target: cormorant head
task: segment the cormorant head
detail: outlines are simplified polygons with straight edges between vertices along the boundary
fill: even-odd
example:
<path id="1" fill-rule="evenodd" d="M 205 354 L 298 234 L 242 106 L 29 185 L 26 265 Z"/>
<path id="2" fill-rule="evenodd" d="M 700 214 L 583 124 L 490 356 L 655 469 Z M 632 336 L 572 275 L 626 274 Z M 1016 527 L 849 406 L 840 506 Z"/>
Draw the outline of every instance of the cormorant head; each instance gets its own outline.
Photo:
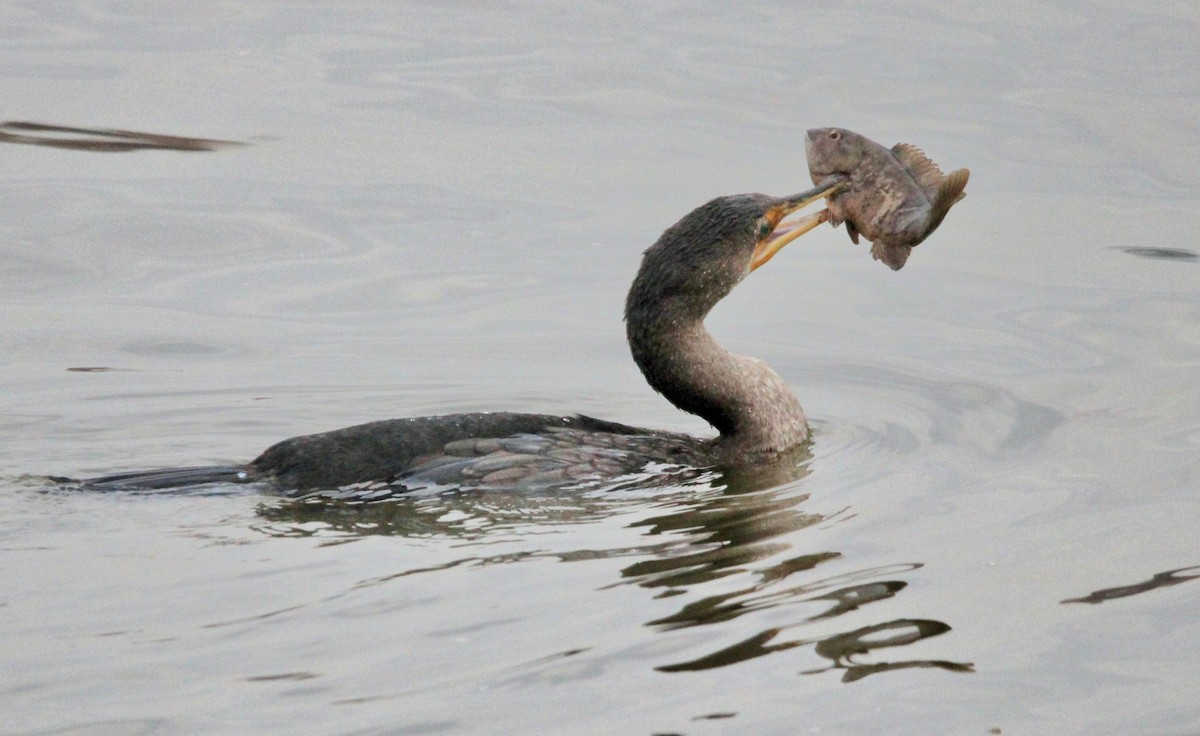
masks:
<path id="1" fill-rule="evenodd" d="M 828 219 L 826 210 L 788 222 L 784 219 L 800 209 L 837 191 L 843 184 L 835 181 L 789 197 L 774 197 L 763 194 L 744 194 L 719 197 L 701 205 L 665 231 L 656 243 L 645 252 L 639 272 L 626 304 L 626 317 L 647 308 L 661 308 L 668 299 L 694 317 L 702 317 L 751 271 L 763 265 L 787 244 Z"/>

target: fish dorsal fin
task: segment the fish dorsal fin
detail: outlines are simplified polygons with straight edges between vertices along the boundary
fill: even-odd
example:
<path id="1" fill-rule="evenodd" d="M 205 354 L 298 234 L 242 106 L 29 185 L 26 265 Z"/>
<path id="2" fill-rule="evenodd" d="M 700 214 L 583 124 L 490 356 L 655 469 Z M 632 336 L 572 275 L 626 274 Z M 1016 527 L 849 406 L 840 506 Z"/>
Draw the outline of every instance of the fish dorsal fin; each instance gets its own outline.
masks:
<path id="1" fill-rule="evenodd" d="M 910 144 L 898 143 L 890 149 L 896 157 L 932 202 L 944 180 L 944 174 L 936 164 L 926 156 L 922 150 Z"/>

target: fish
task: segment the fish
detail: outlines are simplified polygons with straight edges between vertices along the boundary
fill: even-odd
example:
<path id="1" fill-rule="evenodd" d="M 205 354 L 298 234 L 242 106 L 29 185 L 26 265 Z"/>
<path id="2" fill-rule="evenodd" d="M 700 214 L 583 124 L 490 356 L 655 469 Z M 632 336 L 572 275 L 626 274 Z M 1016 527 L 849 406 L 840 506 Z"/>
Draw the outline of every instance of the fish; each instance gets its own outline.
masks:
<path id="1" fill-rule="evenodd" d="M 807 161 L 812 182 L 819 185 L 837 179 L 845 185 L 828 199 L 829 221 L 835 228 L 844 221 L 852 242 L 858 244 L 860 234 L 872 243 L 872 256 L 895 270 L 902 268 L 914 247 L 922 242 L 940 225 L 950 208 L 964 197 L 969 175 L 969 169 L 959 169 L 947 175 L 917 147 L 904 143 L 888 148 L 855 132 L 840 128 L 829 127 L 808 129 L 805 144 Z"/>

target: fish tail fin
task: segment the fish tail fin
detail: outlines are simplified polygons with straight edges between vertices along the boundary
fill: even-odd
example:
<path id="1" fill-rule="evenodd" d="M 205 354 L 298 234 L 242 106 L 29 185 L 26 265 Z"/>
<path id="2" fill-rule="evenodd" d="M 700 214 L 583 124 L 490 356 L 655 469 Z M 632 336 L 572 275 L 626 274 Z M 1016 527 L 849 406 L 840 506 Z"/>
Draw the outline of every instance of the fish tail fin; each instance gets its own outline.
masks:
<path id="1" fill-rule="evenodd" d="M 953 205 L 966 196 L 965 188 L 969 179 L 969 169 L 963 168 L 950 173 L 940 184 L 934 203 L 935 209 L 946 211 Z"/>
<path id="2" fill-rule="evenodd" d="M 246 466 L 197 466 L 193 467 L 165 468 L 124 473 L 83 479 L 75 479 L 56 477 L 52 478 L 55 482 L 77 486 L 83 490 L 106 491 L 138 491 L 186 488 L 217 483 L 238 484 L 253 483 L 256 479 Z"/>
<path id="3" fill-rule="evenodd" d="M 930 216 L 930 223 L 925 235 L 932 233 L 940 224 L 951 207 L 966 196 L 965 188 L 969 178 L 969 170 L 964 168 L 950 173 L 941 183 L 933 200 Z"/>

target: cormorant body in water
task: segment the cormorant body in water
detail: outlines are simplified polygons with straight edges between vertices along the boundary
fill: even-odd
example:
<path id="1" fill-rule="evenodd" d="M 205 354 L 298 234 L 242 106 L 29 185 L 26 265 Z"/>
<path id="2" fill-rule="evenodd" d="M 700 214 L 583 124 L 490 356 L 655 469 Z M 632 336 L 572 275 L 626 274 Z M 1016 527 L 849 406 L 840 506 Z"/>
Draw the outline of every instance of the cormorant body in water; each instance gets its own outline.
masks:
<path id="1" fill-rule="evenodd" d="M 652 387 L 679 408 L 706 419 L 720 434 L 710 439 L 624 425 L 588 417 L 509 413 L 473 413 L 385 420 L 281 441 L 246 465 L 172 468 L 106 476 L 77 482 L 92 489 L 150 489 L 185 487 L 211 483 L 266 483 L 287 496 L 342 489 L 389 494 L 432 484 L 488 488 L 546 488 L 621 476 L 657 464 L 695 468 L 744 466 L 774 462 L 806 442 L 809 428 L 798 400 L 783 380 L 762 361 L 733 354 L 718 345 L 702 324 L 709 311 L 752 271 L 770 259 L 781 247 L 826 220 L 826 210 L 785 224 L 783 218 L 836 190 L 841 185 L 833 182 L 787 198 L 750 194 L 719 197 L 697 208 L 671 227 L 646 251 L 625 303 L 626 334 L 635 361 Z"/>

